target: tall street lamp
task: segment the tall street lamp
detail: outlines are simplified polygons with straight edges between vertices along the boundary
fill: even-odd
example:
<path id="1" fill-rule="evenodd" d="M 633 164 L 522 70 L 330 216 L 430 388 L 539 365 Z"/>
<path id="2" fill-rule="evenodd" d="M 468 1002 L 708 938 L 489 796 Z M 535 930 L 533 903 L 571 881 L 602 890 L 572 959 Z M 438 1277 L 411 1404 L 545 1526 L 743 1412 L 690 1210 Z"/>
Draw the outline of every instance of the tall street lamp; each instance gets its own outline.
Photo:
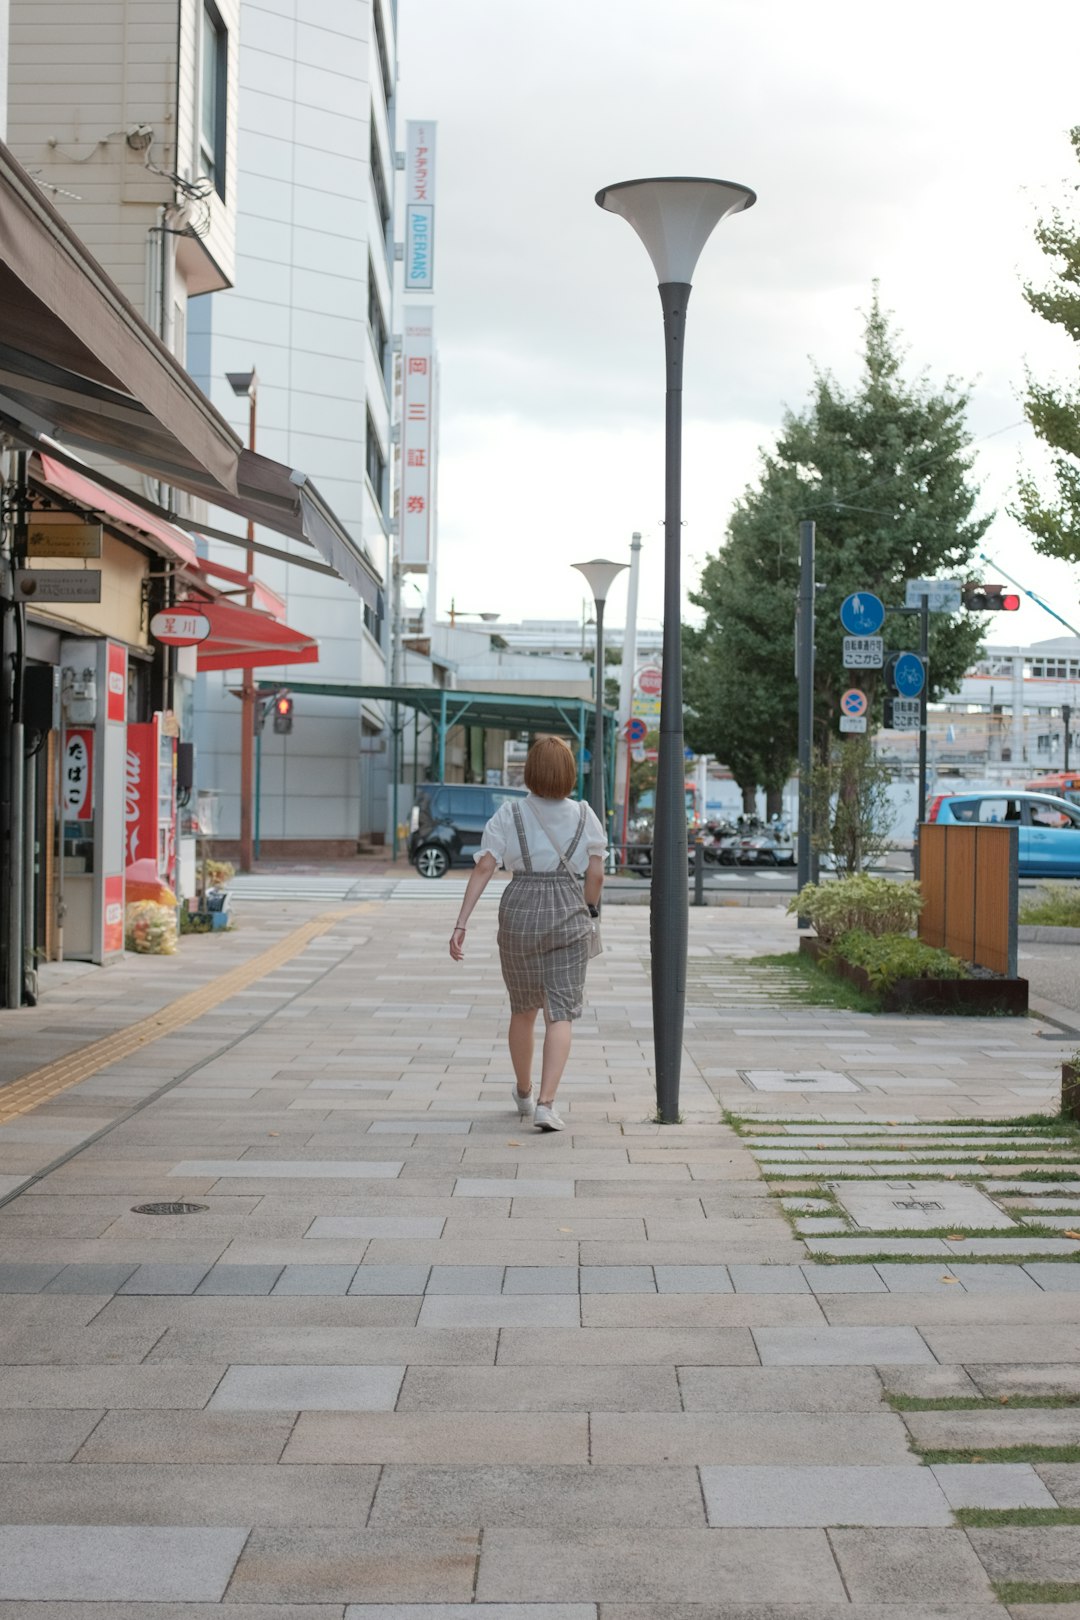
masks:
<path id="1" fill-rule="evenodd" d="M 254 800 L 256 711 L 258 699 L 253 669 L 245 669 L 241 690 L 241 720 L 240 845 L 239 865 L 242 872 L 250 872 L 253 867 L 254 829 L 253 814 Z M 248 449 L 254 452 L 256 443 L 257 375 L 254 366 L 250 372 L 226 372 L 227 379 L 235 395 L 248 398 L 249 403 Z M 248 546 L 245 565 L 245 604 L 250 609 L 254 604 L 254 581 L 255 555 L 252 545 L 254 538 L 254 522 L 249 519 L 247 526 Z"/>
<path id="2" fill-rule="evenodd" d="M 603 720 L 604 700 L 604 649 L 603 630 L 605 601 L 616 576 L 628 565 L 599 559 L 572 566 L 586 578 L 594 597 L 596 630 L 594 743 L 590 777 L 590 795 L 593 808 L 602 827 L 606 830 L 604 765 L 605 761 Z"/>
<path id="3" fill-rule="evenodd" d="M 666 355 L 665 560 L 663 662 L 658 770 L 655 808 L 650 923 L 657 1116 L 660 1123 L 677 1123 L 685 997 L 688 921 L 688 894 L 681 651 L 681 503 L 682 371 L 686 308 L 696 262 L 711 232 L 722 219 L 752 206 L 757 196 L 746 186 L 712 179 L 669 177 L 630 181 L 606 187 L 596 194 L 597 205 L 625 218 L 642 240 L 657 274 L 663 313 Z"/>

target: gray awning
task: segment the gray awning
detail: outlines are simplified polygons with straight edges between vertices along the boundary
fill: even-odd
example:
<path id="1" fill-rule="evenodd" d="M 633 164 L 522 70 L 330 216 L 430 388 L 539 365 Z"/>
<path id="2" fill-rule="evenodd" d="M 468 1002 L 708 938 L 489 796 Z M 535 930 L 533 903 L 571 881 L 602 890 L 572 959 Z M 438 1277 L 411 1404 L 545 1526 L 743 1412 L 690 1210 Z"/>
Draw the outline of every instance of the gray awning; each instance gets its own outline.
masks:
<path id="1" fill-rule="evenodd" d="M 236 434 L 126 299 L 8 149 L 0 143 L 0 426 L 33 448 L 48 434 L 77 450 L 103 456 L 312 547 L 374 609 L 379 602 L 380 578 L 372 562 L 303 474 L 244 448 Z"/>

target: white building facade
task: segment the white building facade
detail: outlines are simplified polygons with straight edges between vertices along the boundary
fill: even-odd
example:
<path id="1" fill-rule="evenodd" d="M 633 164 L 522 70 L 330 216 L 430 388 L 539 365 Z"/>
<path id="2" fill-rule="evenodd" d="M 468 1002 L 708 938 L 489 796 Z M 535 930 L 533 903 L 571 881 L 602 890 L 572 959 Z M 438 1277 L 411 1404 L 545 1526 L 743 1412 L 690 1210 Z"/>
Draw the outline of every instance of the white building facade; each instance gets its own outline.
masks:
<path id="1" fill-rule="evenodd" d="M 390 577 L 393 344 L 395 6 L 387 0 L 240 0 L 237 263 L 235 289 L 203 303 L 189 326 L 188 365 L 195 380 L 244 436 L 248 431 L 248 400 L 235 397 L 225 374 L 256 371 L 256 449 L 309 474 L 385 580 Z M 345 855 L 385 832 L 389 753 L 381 704 L 304 692 L 296 695 L 290 734 L 262 733 L 258 796 L 260 853 Z M 385 680 L 388 627 L 339 580 L 260 558 L 259 575 L 286 600 L 288 622 L 319 639 L 319 663 L 295 672 L 307 681 L 381 683 Z M 239 829 L 239 711 L 234 680 L 202 677 L 199 684 L 196 722 L 200 780 L 221 792 L 219 830 L 226 841 Z"/>

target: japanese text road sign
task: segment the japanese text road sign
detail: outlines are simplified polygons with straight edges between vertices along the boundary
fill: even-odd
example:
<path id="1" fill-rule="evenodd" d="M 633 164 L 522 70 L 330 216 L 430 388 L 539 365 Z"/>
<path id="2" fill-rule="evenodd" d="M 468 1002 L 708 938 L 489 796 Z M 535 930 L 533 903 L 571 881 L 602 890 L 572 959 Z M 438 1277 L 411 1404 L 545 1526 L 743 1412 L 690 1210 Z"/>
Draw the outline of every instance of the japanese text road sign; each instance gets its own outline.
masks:
<path id="1" fill-rule="evenodd" d="M 859 716 L 841 714 L 839 722 L 839 730 L 844 733 L 865 733 L 867 729 L 867 719 L 865 715 Z"/>
<path id="2" fill-rule="evenodd" d="M 925 685 L 926 673 L 922 657 L 915 652 L 906 651 L 891 655 L 886 670 L 886 680 L 891 692 L 900 697 L 917 698 Z"/>
<path id="3" fill-rule="evenodd" d="M 858 717 L 866 715 L 868 701 L 865 692 L 857 688 L 850 688 L 843 693 L 840 701 L 841 715 Z"/>
<path id="4" fill-rule="evenodd" d="M 853 636 L 875 636 L 883 625 L 885 614 L 884 604 L 877 596 L 867 592 L 856 592 L 846 598 L 840 607 L 840 617 L 844 630 Z"/>
<path id="5" fill-rule="evenodd" d="M 879 636 L 844 636 L 843 641 L 843 664 L 845 669 L 868 668 L 881 668 L 884 661 L 884 647 L 883 638 Z"/>
<path id="6" fill-rule="evenodd" d="M 928 610 L 935 612 L 958 612 L 961 608 L 961 586 L 959 581 L 938 579 L 924 580 L 907 580 L 905 601 L 908 607 L 920 608 L 922 595 L 928 596 Z"/>
<path id="7" fill-rule="evenodd" d="M 886 728 L 901 731 L 919 730 L 921 716 L 920 714 L 921 706 L 919 699 L 896 697 L 885 701 L 884 723 Z"/>

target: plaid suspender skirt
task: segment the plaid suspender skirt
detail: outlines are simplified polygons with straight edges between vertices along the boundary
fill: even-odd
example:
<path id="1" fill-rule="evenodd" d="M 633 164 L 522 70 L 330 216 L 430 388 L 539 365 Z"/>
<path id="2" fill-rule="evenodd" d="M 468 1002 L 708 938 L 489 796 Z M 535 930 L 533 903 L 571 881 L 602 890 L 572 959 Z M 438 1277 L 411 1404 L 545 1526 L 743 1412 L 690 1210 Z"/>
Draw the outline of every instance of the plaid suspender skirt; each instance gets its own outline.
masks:
<path id="1" fill-rule="evenodd" d="M 543 1008 L 549 1021 L 573 1021 L 581 1016 L 591 926 L 579 882 L 562 867 L 553 872 L 533 872 L 520 806 L 515 803 L 512 810 L 525 871 L 514 873 L 500 900 L 498 938 L 501 968 L 514 1014 Z M 584 804 L 576 833 L 564 853 L 568 861 L 580 841 L 585 823 Z"/>

